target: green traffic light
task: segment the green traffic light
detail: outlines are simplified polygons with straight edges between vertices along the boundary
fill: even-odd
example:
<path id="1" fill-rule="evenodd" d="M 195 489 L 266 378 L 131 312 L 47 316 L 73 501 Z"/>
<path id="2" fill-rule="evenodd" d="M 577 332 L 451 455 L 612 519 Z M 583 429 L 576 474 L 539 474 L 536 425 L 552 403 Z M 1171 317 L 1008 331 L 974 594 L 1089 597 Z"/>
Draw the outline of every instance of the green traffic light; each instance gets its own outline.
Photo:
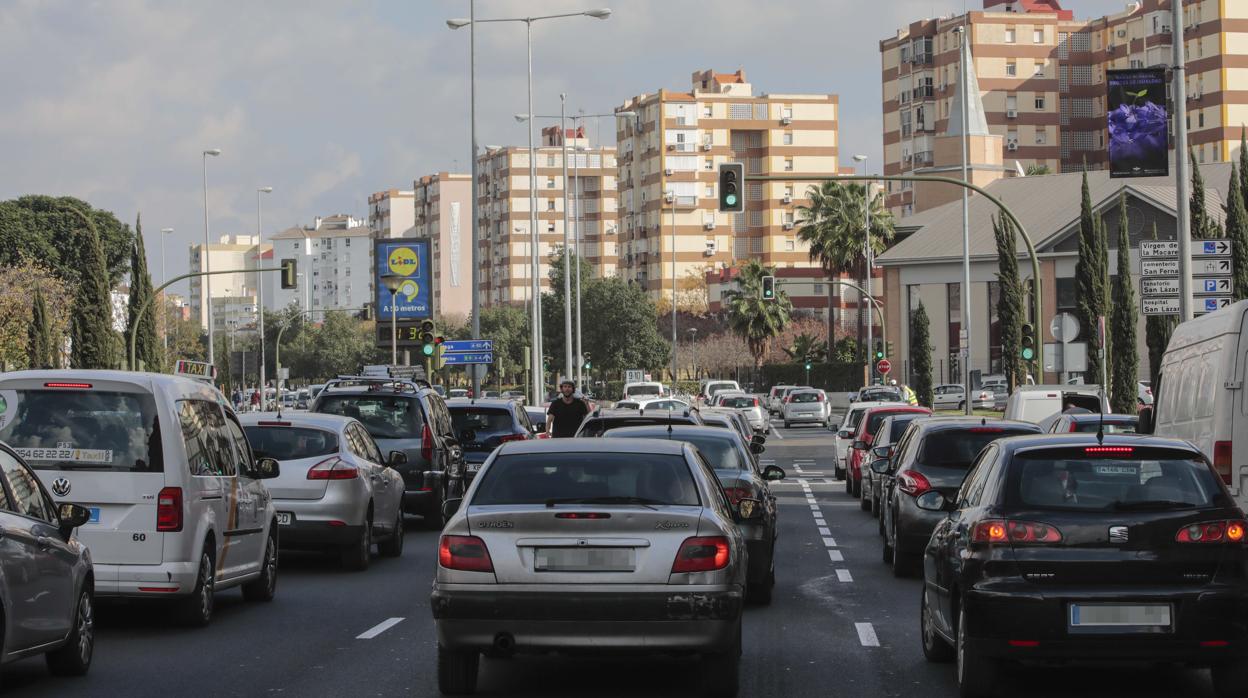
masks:
<path id="1" fill-rule="evenodd" d="M 433 344 L 426 344 L 422 345 L 422 355 L 429 356 L 433 356 L 435 348 Z"/>
<path id="2" fill-rule="evenodd" d="M 1035 353 L 1033 348 L 1029 347 L 1022 348 L 1021 354 L 1023 359 L 1029 361 L 1034 359 Z"/>
<path id="3" fill-rule="evenodd" d="M 734 194 L 727 194 L 725 197 L 725 201 L 728 206 L 735 206 L 737 202 L 737 196 Z"/>

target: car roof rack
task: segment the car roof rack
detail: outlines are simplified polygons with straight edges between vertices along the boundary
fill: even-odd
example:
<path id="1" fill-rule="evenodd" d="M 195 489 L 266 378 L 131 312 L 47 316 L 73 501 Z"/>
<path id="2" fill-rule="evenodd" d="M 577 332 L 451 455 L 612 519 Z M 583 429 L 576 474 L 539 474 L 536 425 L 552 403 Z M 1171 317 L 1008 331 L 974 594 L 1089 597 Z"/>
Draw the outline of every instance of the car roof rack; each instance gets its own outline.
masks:
<path id="1" fill-rule="evenodd" d="M 409 392 L 416 392 L 421 389 L 432 389 L 431 385 L 425 379 L 400 379 L 374 375 L 370 376 L 346 375 L 340 375 L 328 381 L 322 390 L 327 391 L 364 388 L 370 391 L 391 391 L 396 393 Z"/>

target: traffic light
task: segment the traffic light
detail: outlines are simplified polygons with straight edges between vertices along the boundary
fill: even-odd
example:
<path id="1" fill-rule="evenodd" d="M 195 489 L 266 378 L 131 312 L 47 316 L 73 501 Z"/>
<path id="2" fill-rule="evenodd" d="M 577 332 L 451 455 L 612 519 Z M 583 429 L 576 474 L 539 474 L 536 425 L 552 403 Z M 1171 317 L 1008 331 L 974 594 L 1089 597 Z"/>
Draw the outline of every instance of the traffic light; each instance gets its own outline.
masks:
<path id="1" fill-rule="evenodd" d="M 894 351 L 894 345 L 892 341 L 885 342 L 885 348 L 886 356 L 891 357 L 895 356 Z"/>
<path id="2" fill-rule="evenodd" d="M 809 358 L 807 358 L 805 364 L 805 370 L 809 372 L 812 368 L 812 363 Z"/>
<path id="3" fill-rule="evenodd" d="M 431 357 L 435 354 L 436 340 L 434 333 L 435 327 L 432 320 L 422 320 L 420 327 L 420 334 L 419 338 L 421 343 L 422 356 Z"/>
<path id="4" fill-rule="evenodd" d="M 591 370 L 592 366 L 590 355 L 588 352 L 583 354 L 584 359 L 583 364 L 583 370 Z"/>
<path id="5" fill-rule="evenodd" d="M 742 212 L 744 208 L 743 194 L 742 189 L 744 181 L 744 163 L 724 163 L 719 166 L 719 212 Z"/>
<path id="6" fill-rule="evenodd" d="M 882 341 L 877 341 L 875 345 L 875 353 L 874 355 L 876 362 L 885 358 L 884 345 Z"/>
<path id="7" fill-rule="evenodd" d="M 435 370 L 441 369 L 445 367 L 445 356 L 444 337 L 440 336 L 436 336 L 434 341 L 435 345 L 435 350 L 433 366 Z"/>
<path id="8" fill-rule="evenodd" d="M 776 300 L 776 291 L 775 284 L 776 280 L 774 276 L 763 276 L 761 280 L 761 286 L 762 300 L 767 301 Z"/>
<path id="9" fill-rule="evenodd" d="M 1025 361 L 1032 361 L 1035 357 L 1035 329 L 1033 324 L 1029 323 L 1022 324 L 1021 339 L 1021 348 L 1020 352 L 1021 358 Z"/>
<path id="10" fill-rule="evenodd" d="M 297 288 L 297 260 L 292 258 L 281 259 L 281 289 L 293 289 Z"/>

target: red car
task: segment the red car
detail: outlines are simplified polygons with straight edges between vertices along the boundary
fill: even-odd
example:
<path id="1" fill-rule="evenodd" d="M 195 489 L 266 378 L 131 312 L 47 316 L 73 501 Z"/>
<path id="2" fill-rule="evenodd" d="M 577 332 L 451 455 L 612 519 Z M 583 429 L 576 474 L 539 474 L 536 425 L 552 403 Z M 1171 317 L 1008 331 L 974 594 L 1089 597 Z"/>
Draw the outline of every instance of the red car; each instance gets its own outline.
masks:
<path id="1" fill-rule="evenodd" d="M 846 477 L 846 492 L 856 498 L 861 498 L 862 476 L 862 468 L 867 461 L 866 455 L 871 447 L 881 423 L 888 416 L 901 413 L 933 414 L 929 408 L 918 406 L 882 406 L 868 409 L 858 424 L 851 447 L 847 452 Z"/>

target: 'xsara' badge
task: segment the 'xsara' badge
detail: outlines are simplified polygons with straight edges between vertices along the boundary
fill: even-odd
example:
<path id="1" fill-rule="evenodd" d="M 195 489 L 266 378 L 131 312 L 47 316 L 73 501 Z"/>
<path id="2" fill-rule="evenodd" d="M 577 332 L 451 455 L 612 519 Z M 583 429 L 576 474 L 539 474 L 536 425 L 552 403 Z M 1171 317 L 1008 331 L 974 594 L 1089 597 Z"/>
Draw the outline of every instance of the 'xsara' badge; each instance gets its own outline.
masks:
<path id="1" fill-rule="evenodd" d="M 1109 529 L 1110 542 L 1115 543 L 1125 543 L 1129 541 L 1128 526 L 1111 526 Z"/>

